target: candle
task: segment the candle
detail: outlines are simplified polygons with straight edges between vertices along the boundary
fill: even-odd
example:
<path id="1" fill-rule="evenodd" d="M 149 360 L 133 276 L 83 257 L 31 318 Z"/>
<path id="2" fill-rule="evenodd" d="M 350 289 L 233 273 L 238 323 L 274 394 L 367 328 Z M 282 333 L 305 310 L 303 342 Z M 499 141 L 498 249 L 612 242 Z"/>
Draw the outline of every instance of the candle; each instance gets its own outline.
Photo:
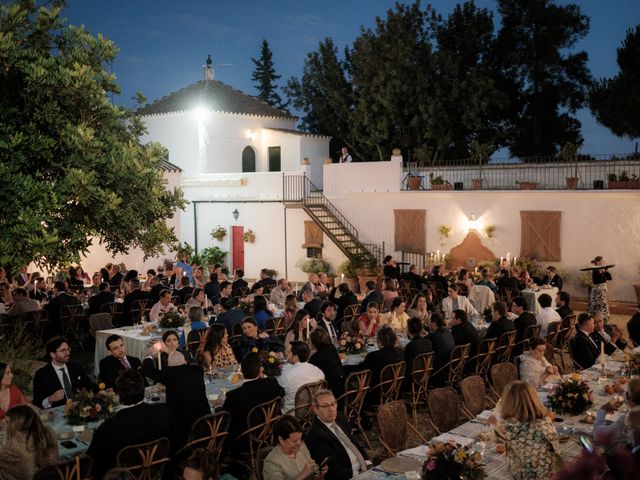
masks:
<path id="1" fill-rule="evenodd" d="M 517 266 L 517 257 L 514 257 L 513 261 L 513 265 L 516 266 Z"/>
<path id="2" fill-rule="evenodd" d="M 343 272 L 341 275 L 341 283 L 344 283 L 344 278 L 345 276 Z"/>
<path id="3" fill-rule="evenodd" d="M 159 342 L 157 345 L 158 355 L 157 359 L 158 365 L 158 370 L 162 370 L 161 359 L 161 345 Z"/>
<path id="4" fill-rule="evenodd" d="M 309 318 L 307 318 L 306 323 L 306 337 L 307 341 L 309 341 L 310 333 L 310 322 Z"/>
<path id="5" fill-rule="evenodd" d="M 440 255 L 440 253 L 439 248 L 436 252 L 436 260 L 438 260 Z"/>
<path id="6" fill-rule="evenodd" d="M 508 252 L 506 258 L 508 263 L 509 262 L 510 262 L 511 255 L 510 252 Z"/>
<path id="7" fill-rule="evenodd" d="M 602 366 L 603 370 L 605 366 L 605 357 L 604 346 L 604 342 L 601 342 L 600 347 L 600 358 Z"/>
<path id="8" fill-rule="evenodd" d="M 501 256 L 500 261 L 501 266 L 504 261 L 504 257 L 502 257 Z"/>

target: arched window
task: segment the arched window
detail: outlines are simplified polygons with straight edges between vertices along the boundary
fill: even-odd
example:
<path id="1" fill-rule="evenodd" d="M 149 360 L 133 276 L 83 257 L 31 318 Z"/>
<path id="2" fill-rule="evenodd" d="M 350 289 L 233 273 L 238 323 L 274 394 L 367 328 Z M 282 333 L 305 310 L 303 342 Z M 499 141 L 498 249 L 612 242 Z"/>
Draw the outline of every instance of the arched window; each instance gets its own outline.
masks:
<path id="1" fill-rule="evenodd" d="M 252 147 L 248 146 L 243 149 L 242 155 L 242 173 L 251 172 L 256 172 L 256 167 L 255 152 Z"/>

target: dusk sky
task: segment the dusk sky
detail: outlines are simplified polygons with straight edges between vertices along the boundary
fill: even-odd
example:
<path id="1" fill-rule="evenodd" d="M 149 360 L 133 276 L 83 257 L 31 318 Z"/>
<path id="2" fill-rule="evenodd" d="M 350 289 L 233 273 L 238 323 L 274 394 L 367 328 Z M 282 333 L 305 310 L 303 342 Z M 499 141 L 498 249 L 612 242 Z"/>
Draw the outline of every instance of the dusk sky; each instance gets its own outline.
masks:
<path id="1" fill-rule="evenodd" d="M 116 103 L 132 106 L 131 98 L 137 90 L 141 91 L 152 101 L 204 78 L 202 66 L 209 52 L 213 57 L 217 79 L 249 94 L 256 94 L 250 79 L 254 66 L 250 58 L 258 58 L 262 38 L 267 39 L 273 51 L 276 70 L 282 77 L 279 82 L 280 87 L 292 76 L 300 76 L 306 54 L 316 49 L 321 40 L 330 36 L 341 50 L 352 43 L 362 28 L 374 27 L 375 16 L 385 16 L 387 10 L 396 4 L 390 0 L 188 0 L 69 0 L 64 15 L 72 25 L 83 25 L 93 34 L 101 33 L 119 46 L 120 52 L 113 66 L 123 93 Z M 578 0 L 582 13 L 590 17 L 590 33 L 574 48 L 588 51 L 590 68 L 595 79 L 617 73 L 616 52 L 628 29 L 640 24 L 640 0 Z M 579 112 L 585 142 L 581 151 L 587 153 L 626 153 L 635 150 L 636 140 L 617 138 L 594 120 L 588 110 Z M 447 16 L 458 1 L 435 0 L 430 2 L 441 15 Z M 495 11 L 496 2 L 492 0 L 477 0 L 476 5 Z M 499 19 L 493 18 L 497 29 Z M 558 1 L 562 5 L 572 2 Z"/>

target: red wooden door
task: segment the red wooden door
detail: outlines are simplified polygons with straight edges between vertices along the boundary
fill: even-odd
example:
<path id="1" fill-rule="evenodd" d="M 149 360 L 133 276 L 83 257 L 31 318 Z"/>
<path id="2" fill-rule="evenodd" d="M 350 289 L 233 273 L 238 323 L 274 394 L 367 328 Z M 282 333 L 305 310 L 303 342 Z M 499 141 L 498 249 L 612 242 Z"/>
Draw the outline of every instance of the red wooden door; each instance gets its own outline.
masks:
<path id="1" fill-rule="evenodd" d="M 244 227 L 242 226 L 231 226 L 231 240 L 232 246 L 231 250 L 232 272 L 238 269 L 244 269 L 244 239 L 243 241 Z"/>

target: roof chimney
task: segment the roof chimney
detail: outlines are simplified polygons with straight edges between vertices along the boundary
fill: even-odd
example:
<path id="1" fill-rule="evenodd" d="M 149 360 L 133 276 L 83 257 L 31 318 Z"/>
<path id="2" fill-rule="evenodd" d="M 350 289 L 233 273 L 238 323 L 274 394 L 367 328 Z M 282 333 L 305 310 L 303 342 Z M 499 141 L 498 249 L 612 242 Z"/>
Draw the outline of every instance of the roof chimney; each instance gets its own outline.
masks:
<path id="1" fill-rule="evenodd" d="M 213 64 L 211 56 L 211 54 L 209 54 L 205 64 L 204 67 L 204 80 L 206 81 L 210 81 L 214 79 L 214 71 Z"/>

